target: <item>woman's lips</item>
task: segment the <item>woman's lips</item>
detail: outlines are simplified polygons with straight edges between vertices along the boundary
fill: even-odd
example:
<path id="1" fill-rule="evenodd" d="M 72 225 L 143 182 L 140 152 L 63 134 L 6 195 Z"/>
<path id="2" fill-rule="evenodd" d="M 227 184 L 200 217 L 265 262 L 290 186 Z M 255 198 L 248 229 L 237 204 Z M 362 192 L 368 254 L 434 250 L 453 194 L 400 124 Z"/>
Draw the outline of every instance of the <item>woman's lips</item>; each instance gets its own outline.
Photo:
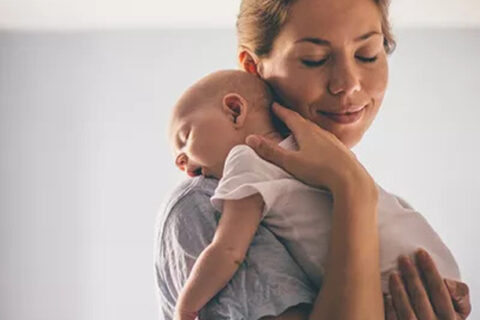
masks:
<path id="1" fill-rule="evenodd" d="M 355 112 L 339 113 L 332 113 L 320 111 L 317 111 L 317 113 L 326 118 L 335 122 L 343 124 L 350 124 L 355 122 L 359 120 L 362 116 L 366 107 L 365 105 L 364 107 L 359 110 Z"/>

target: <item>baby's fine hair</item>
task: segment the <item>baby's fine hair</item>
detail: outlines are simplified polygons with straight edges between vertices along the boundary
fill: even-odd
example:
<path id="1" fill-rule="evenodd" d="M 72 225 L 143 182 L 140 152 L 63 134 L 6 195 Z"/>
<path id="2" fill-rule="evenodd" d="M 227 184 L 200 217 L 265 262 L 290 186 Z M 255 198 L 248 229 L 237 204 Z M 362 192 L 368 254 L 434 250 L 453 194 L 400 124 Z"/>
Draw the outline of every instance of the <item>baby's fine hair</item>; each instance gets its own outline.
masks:
<path id="1" fill-rule="evenodd" d="M 268 109 L 271 105 L 273 101 L 273 96 L 268 84 L 263 80 L 257 76 L 240 70 L 221 70 L 210 74 L 201 79 L 191 87 L 195 90 L 200 89 L 202 93 L 208 95 L 208 97 L 214 99 L 213 102 L 221 104 L 225 95 L 229 93 L 236 93 L 243 97 L 247 101 L 251 108 L 264 108 Z"/>

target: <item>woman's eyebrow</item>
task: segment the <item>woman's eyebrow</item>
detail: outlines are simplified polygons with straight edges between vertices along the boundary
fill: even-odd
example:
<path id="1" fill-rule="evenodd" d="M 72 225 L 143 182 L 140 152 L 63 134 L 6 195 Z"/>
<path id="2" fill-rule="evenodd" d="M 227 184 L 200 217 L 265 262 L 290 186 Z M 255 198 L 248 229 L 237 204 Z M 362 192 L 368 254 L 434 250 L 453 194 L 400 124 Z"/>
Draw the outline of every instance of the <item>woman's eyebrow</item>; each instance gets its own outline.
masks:
<path id="1" fill-rule="evenodd" d="M 376 31 L 371 31 L 354 39 L 354 42 L 357 42 L 368 39 L 369 38 L 372 36 L 377 35 L 384 35 L 380 32 Z"/>
<path id="2" fill-rule="evenodd" d="M 295 41 L 295 43 L 308 42 L 318 45 L 327 46 L 329 46 L 331 43 L 327 40 L 320 38 L 310 37 L 306 37 Z M 357 42 L 365 40 L 375 35 L 381 35 L 383 34 L 377 31 L 371 31 L 358 37 L 354 39 L 354 42 Z"/>

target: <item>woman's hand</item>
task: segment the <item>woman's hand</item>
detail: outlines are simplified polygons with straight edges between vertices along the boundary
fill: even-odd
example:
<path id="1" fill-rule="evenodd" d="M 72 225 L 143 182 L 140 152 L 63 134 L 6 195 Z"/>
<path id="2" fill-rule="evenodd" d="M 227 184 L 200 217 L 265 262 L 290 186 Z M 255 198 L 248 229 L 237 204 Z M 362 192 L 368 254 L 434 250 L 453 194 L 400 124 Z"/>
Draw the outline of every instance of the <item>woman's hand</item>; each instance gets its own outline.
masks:
<path id="1" fill-rule="evenodd" d="M 424 320 L 465 320 L 471 311 L 471 307 L 468 287 L 465 283 L 448 280 L 443 280 L 429 254 L 423 250 L 419 250 L 416 254 L 416 260 L 417 268 L 409 258 L 403 256 L 399 260 L 399 268 L 401 272 L 401 277 L 397 274 L 392 274 L 390 278 L 390 288 L 391 296 L 385 296 L 385 320 L 409 320 L 413 319 Z"/>
<path id="2" fill-rule="evenodd" d="M 247 137 L 246 142 L 263 158 L 281 167 L 301 181 L 314 187 L 330 189 L 333 193 L 341 183 L 355 179 L 361 179 L 368 182 L 370 186 L 374 186 L 373 180 L 358 161 L 353 153 L 333 134 L 321 128 L 311 121 L 304 118 L 296 112 L 274 103 L 272 109 L 279 119 L 283 121 L 293 133 L 299 147 L 298 151 L 287 150 L 280 147 L 275 143 L 259 136 L 253 135 Z"/>

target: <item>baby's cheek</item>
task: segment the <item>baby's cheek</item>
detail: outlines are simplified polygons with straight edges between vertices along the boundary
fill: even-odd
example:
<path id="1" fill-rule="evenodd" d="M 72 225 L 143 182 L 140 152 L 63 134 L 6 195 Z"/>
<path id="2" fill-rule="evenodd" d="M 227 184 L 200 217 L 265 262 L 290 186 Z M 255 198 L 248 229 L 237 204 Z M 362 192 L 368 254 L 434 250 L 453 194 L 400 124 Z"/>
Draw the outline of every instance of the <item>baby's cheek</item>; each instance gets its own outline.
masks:
<path id="1" fill-rule="evenodd" d="M 206 153 L 207 155 L 208 153 L 208 144 L 206 144 L 200 140 L 192 140 L 191 144 L 190 145 L 190 156 L 197 162 L 202 162 L 202 158 L 204 158 Z"/>

